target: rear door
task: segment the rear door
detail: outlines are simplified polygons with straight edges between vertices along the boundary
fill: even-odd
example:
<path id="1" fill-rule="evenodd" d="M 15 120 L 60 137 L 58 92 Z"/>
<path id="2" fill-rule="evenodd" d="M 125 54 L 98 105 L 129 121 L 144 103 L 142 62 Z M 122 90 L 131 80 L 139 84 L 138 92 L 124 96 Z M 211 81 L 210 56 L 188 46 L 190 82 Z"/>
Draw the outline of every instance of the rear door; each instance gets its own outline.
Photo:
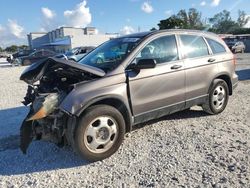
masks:
<path id="1" fill-rule="evenodd" d="M 208 45 L 205 39 L 201 36 L 194 35 L 188 34 L 180 34 L 179 37 L 181 45 L 182 54 L 184 61 L 186 77 L 186 83 L 185 81 L 186 89 L 186 107 L 190 107 L 197 104 L 202 104 L 205 100 L 207 96 L 209 87 L 213 78 L 217 74 L 218 70 L 217 63 L 219 59 L 214 58 Z"/>
<path id="2" fill-rule="evenodd" d="M 149 69 L 144 69 L 139 71 L 131 70 L 127 70 L 128 80 L 129 78 L 129 84 L 130 96 L 132 105 L 132 109 L 135 116 L 135 121 L 138 122 L 144 121 L 158 117 L 171 112 L 175 110 L 176 111 L 183 108 L 185 103 L 185 74 L 183 70 L 183 61 L 179 59 L 176 39 L 175 35 L 168 35 L 166 36 L 162 36 L 153 40 L 147 44 L 140 50 L 132 63 L 136 63 L 141 59 L 152 59 L 156 60 L 157 64 L 155 68 Z"/>

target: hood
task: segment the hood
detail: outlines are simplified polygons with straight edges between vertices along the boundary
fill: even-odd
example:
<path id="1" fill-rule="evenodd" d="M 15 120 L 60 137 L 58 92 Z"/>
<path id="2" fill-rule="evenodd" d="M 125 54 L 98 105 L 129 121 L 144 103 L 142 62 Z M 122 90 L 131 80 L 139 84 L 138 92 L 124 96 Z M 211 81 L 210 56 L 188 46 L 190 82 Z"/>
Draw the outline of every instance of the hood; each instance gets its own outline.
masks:
<path id="1" fill-rule="evenodd" d="M 51 71 L 49 72 L 54 71 L 55 73 L 60 71 L 61 72 L 65 75 L 72 75 L 72 73 L 74 73 L 80 77 L 84 75 L 84 73 L 89 73 L 99 77 L 103 77 L 106 73 L 101 69 L 86 65 L 82 64 L 80 64 L 70 61 L 62 59 L 54 58 L 49 58 L 45 60 L 41 60 L 33 64 L 26 69 L 24 71 L 20 76 L 20 80 L 22 80 L 29 84 L 32 84 L 41 79 L 46 72 Z"/>

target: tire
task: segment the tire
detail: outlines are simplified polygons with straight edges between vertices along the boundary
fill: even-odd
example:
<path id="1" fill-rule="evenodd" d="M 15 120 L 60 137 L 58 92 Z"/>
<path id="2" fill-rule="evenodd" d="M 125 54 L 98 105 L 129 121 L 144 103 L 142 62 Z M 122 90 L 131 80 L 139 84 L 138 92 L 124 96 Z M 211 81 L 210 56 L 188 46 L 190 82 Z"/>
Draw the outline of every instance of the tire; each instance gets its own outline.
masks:
<path id="1" fill-rule="evenodd" d="M 229 96 L 229 91 L 227 83 L 224 80 L 220 79 L 215 79 L 212 84 L 210 88 L 208 98 L 205 104 L 202 105 L 203 110 L 207 113 L 210 114 L 218 114 L 222 112 L 226 107 L 228 102 Z"/>
<path id="2" fill-rule="evenodd" d="M 116 152 L 122 143 L 123 141 L 126 129 L 125 128 L 125 123 L 124 119 L 122 115 L 118 110 L 113 107 L 106 105 L 97 105 L 89 108 L 85 112 L 81 117 L 78 123 L 75 134 L 75 148 L 78 154 L 85 159 L 92 162 L 102 160 L 110 156 Z"/>

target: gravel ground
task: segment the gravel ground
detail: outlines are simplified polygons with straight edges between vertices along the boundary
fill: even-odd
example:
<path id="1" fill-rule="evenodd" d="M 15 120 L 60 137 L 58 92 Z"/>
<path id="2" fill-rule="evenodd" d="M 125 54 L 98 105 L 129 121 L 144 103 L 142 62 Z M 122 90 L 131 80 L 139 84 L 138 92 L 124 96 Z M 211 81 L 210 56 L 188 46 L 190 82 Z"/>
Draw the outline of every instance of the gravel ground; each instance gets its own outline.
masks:
<path id="1" fill-rule="evenodd" d="M 250 187 L 250 69 L 249 54 L 238 55 L 238 72 L 241 80 L 225 111 L 217 116 L 210 116 L 202 112 L 201 108 L 196 107 L 160 119 L 136 126 L 131 134 L 127 135 L 121 148 L 111 157 L 100 162 L 90 163 L 82 160 L 72 152 L 71 148 L 58 148 L 53 144 L 41 141 L 32 142 L 27 155 L 23 155 L 18 148 L 19 140 L 19 126 L 27 110 L 20 102 L 26 91 L 26 84 L 17 79 L 25 68 L 21 67 L 0 68 L 0 175 L 0 187 L 125 187 Z"/>

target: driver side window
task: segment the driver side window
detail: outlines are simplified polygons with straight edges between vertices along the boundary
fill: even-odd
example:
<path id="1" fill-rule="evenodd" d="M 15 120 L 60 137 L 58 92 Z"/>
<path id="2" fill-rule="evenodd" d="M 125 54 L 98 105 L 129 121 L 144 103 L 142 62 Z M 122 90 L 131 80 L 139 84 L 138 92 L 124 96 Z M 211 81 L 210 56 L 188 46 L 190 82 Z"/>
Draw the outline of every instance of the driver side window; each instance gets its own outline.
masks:
<path id="1" fill-rule="evenodd" d="M 153 59 L 159 64 L 168 62 L 178 60 L 178 54 L 176 40 L 174 35 L 169 35 L 167 36 L 161 37 L 156 39 L 152 41 L 143 48 L 139 53 L 136 58 L 136 62 L 137 62 L 142 59 Z"/>

